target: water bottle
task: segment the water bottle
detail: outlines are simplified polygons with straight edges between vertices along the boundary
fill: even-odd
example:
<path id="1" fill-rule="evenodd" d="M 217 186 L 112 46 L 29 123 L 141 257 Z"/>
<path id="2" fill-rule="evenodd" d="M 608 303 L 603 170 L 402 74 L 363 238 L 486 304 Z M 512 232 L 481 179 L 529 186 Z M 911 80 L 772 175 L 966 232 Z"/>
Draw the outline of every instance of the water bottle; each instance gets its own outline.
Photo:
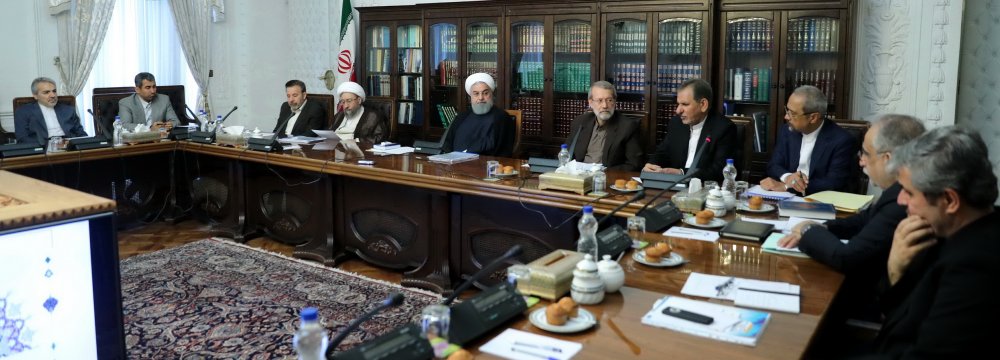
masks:
<path id="1" fill-rule="evenodd" d="M 596 258 L 598 254 L 598 244 L 596 236 L 598 222 L 594 215 L 592 206 L 588 205 L 583 207 L 583 215 L 579 221 L 578 225 L 578 229 L 580 233 L 580 237 L 577 244 L 577 252 L 584 254 L 589 254 Z"/>
<path id="2" fill-rule="evenodd" d="M 593 192 L 596 193 L 601 194 L 605 192 L 606 185 L 607 183 L 607 179 L 606 175 L 602 169 L 599 169 L 594 172 L 593 177 Z"/>
<path id="3" fill-rule="evenodd" d="M 723 170 L 723 176 L 724 178 L 722 186 L 722 190 L 728 190 L 732 194 L 736 194 L 736 185 L 737 169 L 735 168 L 733 159 L 727 159 L 727 164 Z"/>
<path id="4" fill-rule="evenodd" d="M 224 118 L 220 115 L 217 115 L 215 123 L 216 124 L 216 128 L 215 131 L 217 132 L 222 131 L 222 126 L 221 126 L 223 121 L 222 118 Z"/>
<path id="5" fill-rule="evenodd" d="M 208 126 L 208 117 L 205 111 L 204 110 L 200 110 L 197 121 L 198 119 L 200 126 L 200 131 L 209 131 Z"/>
<path id="6" fill-rule="evenodd" d="M 119 116 L 115 116 L 115 119 L 113 123 L 113 142 L 114 146 L 121 146 L 123 143 L 122 135 L 124 128 L 124 126 Z"/>
<path id="7" fill-rule="evenodd" d="M 561 149 L 557 155 L 560 168 L 568 163 L 570 159 L 570 155 L 568 149 L 568 145 L 566 144 L 562 144 Z"/>
<path id="8" fill-rule="evenodd" d="M 326 358 L 325 354 L 327 349 L 329 340 L 326 331 L 320 323 L 318 315 L 318 309 L 311 307 L 307 307 L 302 310 L 300 314 L 301 321 L 300 326 L 293 339 L 293 346 L 300 360 L 321 360 Z"/>

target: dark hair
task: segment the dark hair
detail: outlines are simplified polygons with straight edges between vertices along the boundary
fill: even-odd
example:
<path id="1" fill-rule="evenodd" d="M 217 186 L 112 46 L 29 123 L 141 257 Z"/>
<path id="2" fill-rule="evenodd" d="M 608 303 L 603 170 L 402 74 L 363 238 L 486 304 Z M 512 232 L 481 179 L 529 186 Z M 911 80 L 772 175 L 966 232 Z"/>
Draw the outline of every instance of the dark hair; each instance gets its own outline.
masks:
<path id="1" fill-rule="evenodd" d="M 294 86 L 298 86 L 304 94 L 305 92 L 306 94 L 306 86 L 304 82 L 300 80 L 289 80 L 289 81 L 285 83 L 285 87 L 288 88 Z"/>
<path id="2" fill-rule="evenodd" d="M 912 185 L 931 201 L 935 200 L 944 193 L 946 189 L 953 189 L 959 196 L 962 201 L 977 209 L 990 209 L 998 197 L 997 179 L 988 155 L 988 148 L 980 135 L 975 131 L 955 126 L 935 128 L 896 149 L 890 163 L 890 171 L 897 176 L 900 168 L 906 167 L 911 175 Z"/>
<path id="3" fill-rule="evenodd" d="M 141 87 L 143 79 L 144 80 L 149 81 L 155 83 L 155 78 L 151 73 L 145 72 L 141 72 L 136 75 L 134 79 L 135 85 L 137 88 Z"/>
<path id="4" fill-rule="evenodd" d="M 678 89 L 678 92 L 686 88 L 691 87 L 694 101 L 699 102 L 703 99 L 706 99 L 710 105 L 709 106 L 710 110 L 712 108 L 713 96 L 713 91 L 710 84 L 706 81 L 700 78 L 693 78 L 686 81 L 684 81 Z"/>
<path id="5" fill-rule="evenodd" d="M 33 95 L 37 95 L 38 91 L 38 84 L 41 83 L 49 83 L 53 85 L 54 86 L 56 85 L 55 81 L 47 77 L 39 77 L 35 79 L 34 79 L 31 84 L 31 91 Z"/>
<path id="6" fill-rule="evenodd" d="M 612 99 L 617 99 L 617 93 L 614 85 L 607 81 L 602 80 L 593 83 L 588 91 L 588 99 L 592 99 L 593 97 L 592 91 L 594 87 L 612 91 Z"/>

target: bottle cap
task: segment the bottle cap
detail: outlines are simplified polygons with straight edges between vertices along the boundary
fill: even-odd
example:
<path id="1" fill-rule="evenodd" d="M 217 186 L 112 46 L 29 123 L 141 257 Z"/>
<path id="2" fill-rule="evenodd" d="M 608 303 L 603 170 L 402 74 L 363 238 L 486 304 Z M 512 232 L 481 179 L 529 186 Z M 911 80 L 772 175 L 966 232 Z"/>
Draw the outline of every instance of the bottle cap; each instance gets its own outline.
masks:
<path id="1" fill-rule="evenodd" d="M 587 205 L 583 207 L 583 213 L 586 214 L 592 214 L 593 212 L 593 207 L 589 205 Z"/>
<path id="2" fill-rule="evenodd" d="M 561 148 L 563 149 L 567 149 L 568 147 L 568 145 L 566 144 L 561 144 Z"/>
<path id="3" fill-rule="evenodd" d="M 302 309 L 300 314 L 301 320 L 306 321 L 315 321 L 318 317 L 318 309 L 314 307 L 307 307 Z"/>
<path id="4" fill-rule="evenodd" d="M 728 159 L 726 160 L 727 164 L 733 164 L 734 162 L 734 160 L 732 159 Z"/>

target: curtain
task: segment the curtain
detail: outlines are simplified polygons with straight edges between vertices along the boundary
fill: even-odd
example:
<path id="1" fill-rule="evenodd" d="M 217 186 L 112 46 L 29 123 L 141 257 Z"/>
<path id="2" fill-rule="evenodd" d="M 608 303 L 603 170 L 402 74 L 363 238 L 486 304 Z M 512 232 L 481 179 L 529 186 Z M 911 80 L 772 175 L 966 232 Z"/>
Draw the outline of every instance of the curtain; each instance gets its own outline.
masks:
<path id="1" fill-rule="evenodd" d="M 59 71 L 62 82 L 59 86 L 65 94 L 78 95 L 83 88 L 101 48 L 113 11 L 115 0 L 74 0 L 70 1 L 50 1 L 50 11 L 57 19 L 57 25 L 59 36 L 59 55 L 56 59 L 56 65 Z"/>
<path id="2" fill-rule="evenodd" d="M 212 117 L 209 94 L 210 48 L 210 28 L 213 16 L 213 4 L 220 12 L 223 8 L 221 0 L 172 0 L 170 4 L 187 63 L 193 77 L 201 90 L 197 101 L 198 109 L 203 109 Z"/>

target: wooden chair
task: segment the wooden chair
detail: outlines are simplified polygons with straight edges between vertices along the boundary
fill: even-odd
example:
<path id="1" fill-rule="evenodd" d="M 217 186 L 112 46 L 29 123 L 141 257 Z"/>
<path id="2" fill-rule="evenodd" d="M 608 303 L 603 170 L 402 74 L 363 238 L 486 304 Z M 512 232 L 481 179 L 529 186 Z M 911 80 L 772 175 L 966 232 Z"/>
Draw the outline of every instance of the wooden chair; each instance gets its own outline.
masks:
<path id="1" fill-rule="evenodd" d="M 35 97 L 18 97 L 13 99 L 13 104 L 12 109 L 15 113 L 19 107 L 36 101 Z M 0 123 L 0 144 L 6 144 L 12 139 L 16 137 L 15 131 L 9 131 L 3 128 L 2 123 Z M 76 97 L 67 95 L 58 96 L 58 103 L 70 105 L 76 107 Z M 82 122 L 82 115 L 81 120 Z"/>
<path id="2" fill-rule="evenodd" d="M 751 119 L 741 118 L 730 118 L 736 127 L 736 136 L 739 145 L 734 163 L 739 173 L 736 179 L 740 180 L 749 181 L 750 173 L 750 168 L 753 156 L 753 128 Z"/>
<path id="3" fill-rule="evenodd" d="M 388 141 L 398 142 L 397 123 L 395 120 L 395 113 L 394 113 L 396 106 L 393 98 L 385 97 L 374 97 L 370 98 L 366 98 L 364 104 L 371 108 L 373 108 L 385 115 L 388 122 L 389 134 L 387 137 Z"/>
<path id="4" fill-rule="evenodd" d="M 859 147 L 871 125 L 869 121 L 859 120 L 835 119 L 833 121 L 840 126 L 854 137 Z M 854 184 L 848 188 L 848 192 L 863 194 L 867 193 L 870 180 L 864 173 L 858 165 L 858 159 L 856 154 L 853 158 L 855 166 L 852 167 L 852 178 L 855 179 Z"/>
<path id="5" fill-rule="evenodd" d="M 515 110 L 507 109 L 506 111 L 509 116 L 515 121 L 515 140 L 513 150 L 512 157 L 519 158 L 520 151 L 522 123 L 522 110 Z"/>

